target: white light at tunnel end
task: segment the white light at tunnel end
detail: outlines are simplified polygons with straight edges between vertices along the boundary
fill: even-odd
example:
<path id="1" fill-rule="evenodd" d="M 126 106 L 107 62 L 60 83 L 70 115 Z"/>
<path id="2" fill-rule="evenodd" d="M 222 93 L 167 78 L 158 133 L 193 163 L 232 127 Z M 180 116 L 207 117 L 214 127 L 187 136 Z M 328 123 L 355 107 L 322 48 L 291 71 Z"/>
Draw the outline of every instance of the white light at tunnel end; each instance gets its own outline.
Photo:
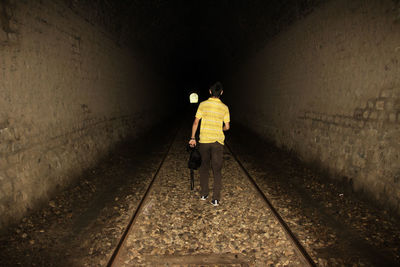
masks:
<path id="1" fill-rule="evenodd" d="M 190 103 L 198 103 L 198 95 L 195 93 L 191 93 L 189 99 L 190 97 Z"/>

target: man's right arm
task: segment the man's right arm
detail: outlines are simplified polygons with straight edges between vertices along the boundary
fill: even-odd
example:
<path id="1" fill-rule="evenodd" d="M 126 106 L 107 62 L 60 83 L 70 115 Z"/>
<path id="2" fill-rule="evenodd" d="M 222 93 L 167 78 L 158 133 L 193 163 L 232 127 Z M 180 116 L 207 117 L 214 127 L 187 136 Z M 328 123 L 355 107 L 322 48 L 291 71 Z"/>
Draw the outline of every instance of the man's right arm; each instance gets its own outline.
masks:
<path id="1" fill-rule="evenodd" d="M 229 122 L 225 122 L 224 124 L 223 131 L 226 131 L 230 129 L 230 123 Z"/>

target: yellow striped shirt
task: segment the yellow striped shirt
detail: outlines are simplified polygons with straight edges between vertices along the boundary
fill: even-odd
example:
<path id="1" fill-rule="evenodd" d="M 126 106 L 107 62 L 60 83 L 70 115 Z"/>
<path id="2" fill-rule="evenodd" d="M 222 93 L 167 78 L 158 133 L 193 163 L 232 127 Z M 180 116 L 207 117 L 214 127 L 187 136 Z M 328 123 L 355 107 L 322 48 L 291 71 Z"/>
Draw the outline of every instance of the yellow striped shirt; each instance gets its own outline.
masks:
<path id="1" fill-rule="evenodd" d="M 223 131 L 223 122 L 230 122 L 230 116 L 228 107 L 218 98 L 209 98 L 208 100 L 201 102 L 196 113 L 195 118 L 201 119 L 200 136 L 199 143 L 211 143 L 218 142 L 223 145 L 225 137 Z"/>

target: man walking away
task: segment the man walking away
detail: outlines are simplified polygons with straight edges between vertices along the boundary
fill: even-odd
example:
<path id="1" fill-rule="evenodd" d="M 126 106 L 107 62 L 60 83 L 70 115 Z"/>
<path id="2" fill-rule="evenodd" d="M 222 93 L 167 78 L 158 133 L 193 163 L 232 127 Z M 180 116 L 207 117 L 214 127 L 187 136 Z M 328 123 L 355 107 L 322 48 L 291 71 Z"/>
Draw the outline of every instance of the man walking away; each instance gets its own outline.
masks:
<path id="1" fill-rule="evenodd" d="M 198 126 L 200 120 L 202 120 L 200 130 L 199 150 L 202 158 L 202 164 L 200 169 L 201 200 L 207 200 L 209 192 L 209 174 L 210 162 L 212 168 L 214 179 L 213 194 L 213 198 L 211 202 L 214 206 L 218 206 L 220 201 L 220 197 L 222 185 L 222 180 L 221 172 L 223 160 L 223 155 L 224 141 L 225 137 L 223 131 L 229 130 L 230 126 L 230 116 L 228 107 L 220 100 L 223 90 L 222 84 L 219 81 L 210 88 L 209 92 L 211 96 L 208 100 L 201 102 L 196 113 L 192 128 L 191 138 L 188 144 L 192 147 L 196 146 L 195 136 Z"/>

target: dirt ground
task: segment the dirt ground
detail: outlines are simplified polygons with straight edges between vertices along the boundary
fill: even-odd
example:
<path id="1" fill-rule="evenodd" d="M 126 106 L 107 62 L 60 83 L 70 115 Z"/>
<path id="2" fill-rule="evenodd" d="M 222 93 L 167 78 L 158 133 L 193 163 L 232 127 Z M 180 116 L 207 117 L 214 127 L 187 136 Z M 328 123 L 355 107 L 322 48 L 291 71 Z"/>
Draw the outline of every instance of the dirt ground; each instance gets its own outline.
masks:
<path id="1" fill-rule="evenodd" d="M 94 169 L 88 171 L 80 178 L 78 183 L 65 190 L 49 202 L 46 207 L 24 218 L 16 225 L 9 228 L 8 232 L 0 237 L 0 266 L 105 266 L 146 188 L 158 167 L 176 127 L 167 128 L 161 126 L 154 129 L 143 137 L 131 142 L 122 144 Z M 299 162 L 289 154 L 280 150 L 244 129 L 233 127 L 227 138 L 228 144 L 270 199 L 295 234 L 305 246 L 319 266 L 395 266 L 400 264 L 400 220 L 355 194 L 344 184 L 333 182 L 317 171 Z M 190 129 L 190 121 L 183 125 Z M 225 166 L 225 172 L 230 169 Z"/>
<path id="2" fill-rule="evenodd" d="M 189 190 L 189 173 L 187 167 L 187 161 L 188 155 L 185 150 L 187 139 L 190 134 L 190 129 L 186 128 L 179 132 L 164 163 L 163 164 L 145 201 L 141 213 L 136 217 L 134 226 L 129 233 L 126 240 L 116 260 L 116 266 L 177 266 L 181 267 L 200 266 L 263 266 L 303 266 L 302 259 L 296 253 L 295 249 L 277 220 L 267 206 L 263 199 L 259 197 L 240 167 L 225 146 L 224 153 L 224 167 L 222 171 L 222 178 L 223 189 L 221 193 L 220 203 L 218 207 L 211 206 L 213 182 L 212 173 L 210 177 L 210 193 L 207 200 L 200 200 L 199 173 L 195 173 L 196 182 L 194 190 Z"/>
<path id="3" fill-rule="evenodd" d="M 67 189 L 50 201 L 46 207 L 22 219 L 20 223 L 11 227 L 6 234 L 0 237 L 0 266 L 104 266 L 123 232 L 131 216 L 159 165 L 175 128 L 168 128 L 160 125 L 137 140 L 121 144 L 105 159 L 95 168 L 88 171 L 79 178 L 79 182 Z"/>

